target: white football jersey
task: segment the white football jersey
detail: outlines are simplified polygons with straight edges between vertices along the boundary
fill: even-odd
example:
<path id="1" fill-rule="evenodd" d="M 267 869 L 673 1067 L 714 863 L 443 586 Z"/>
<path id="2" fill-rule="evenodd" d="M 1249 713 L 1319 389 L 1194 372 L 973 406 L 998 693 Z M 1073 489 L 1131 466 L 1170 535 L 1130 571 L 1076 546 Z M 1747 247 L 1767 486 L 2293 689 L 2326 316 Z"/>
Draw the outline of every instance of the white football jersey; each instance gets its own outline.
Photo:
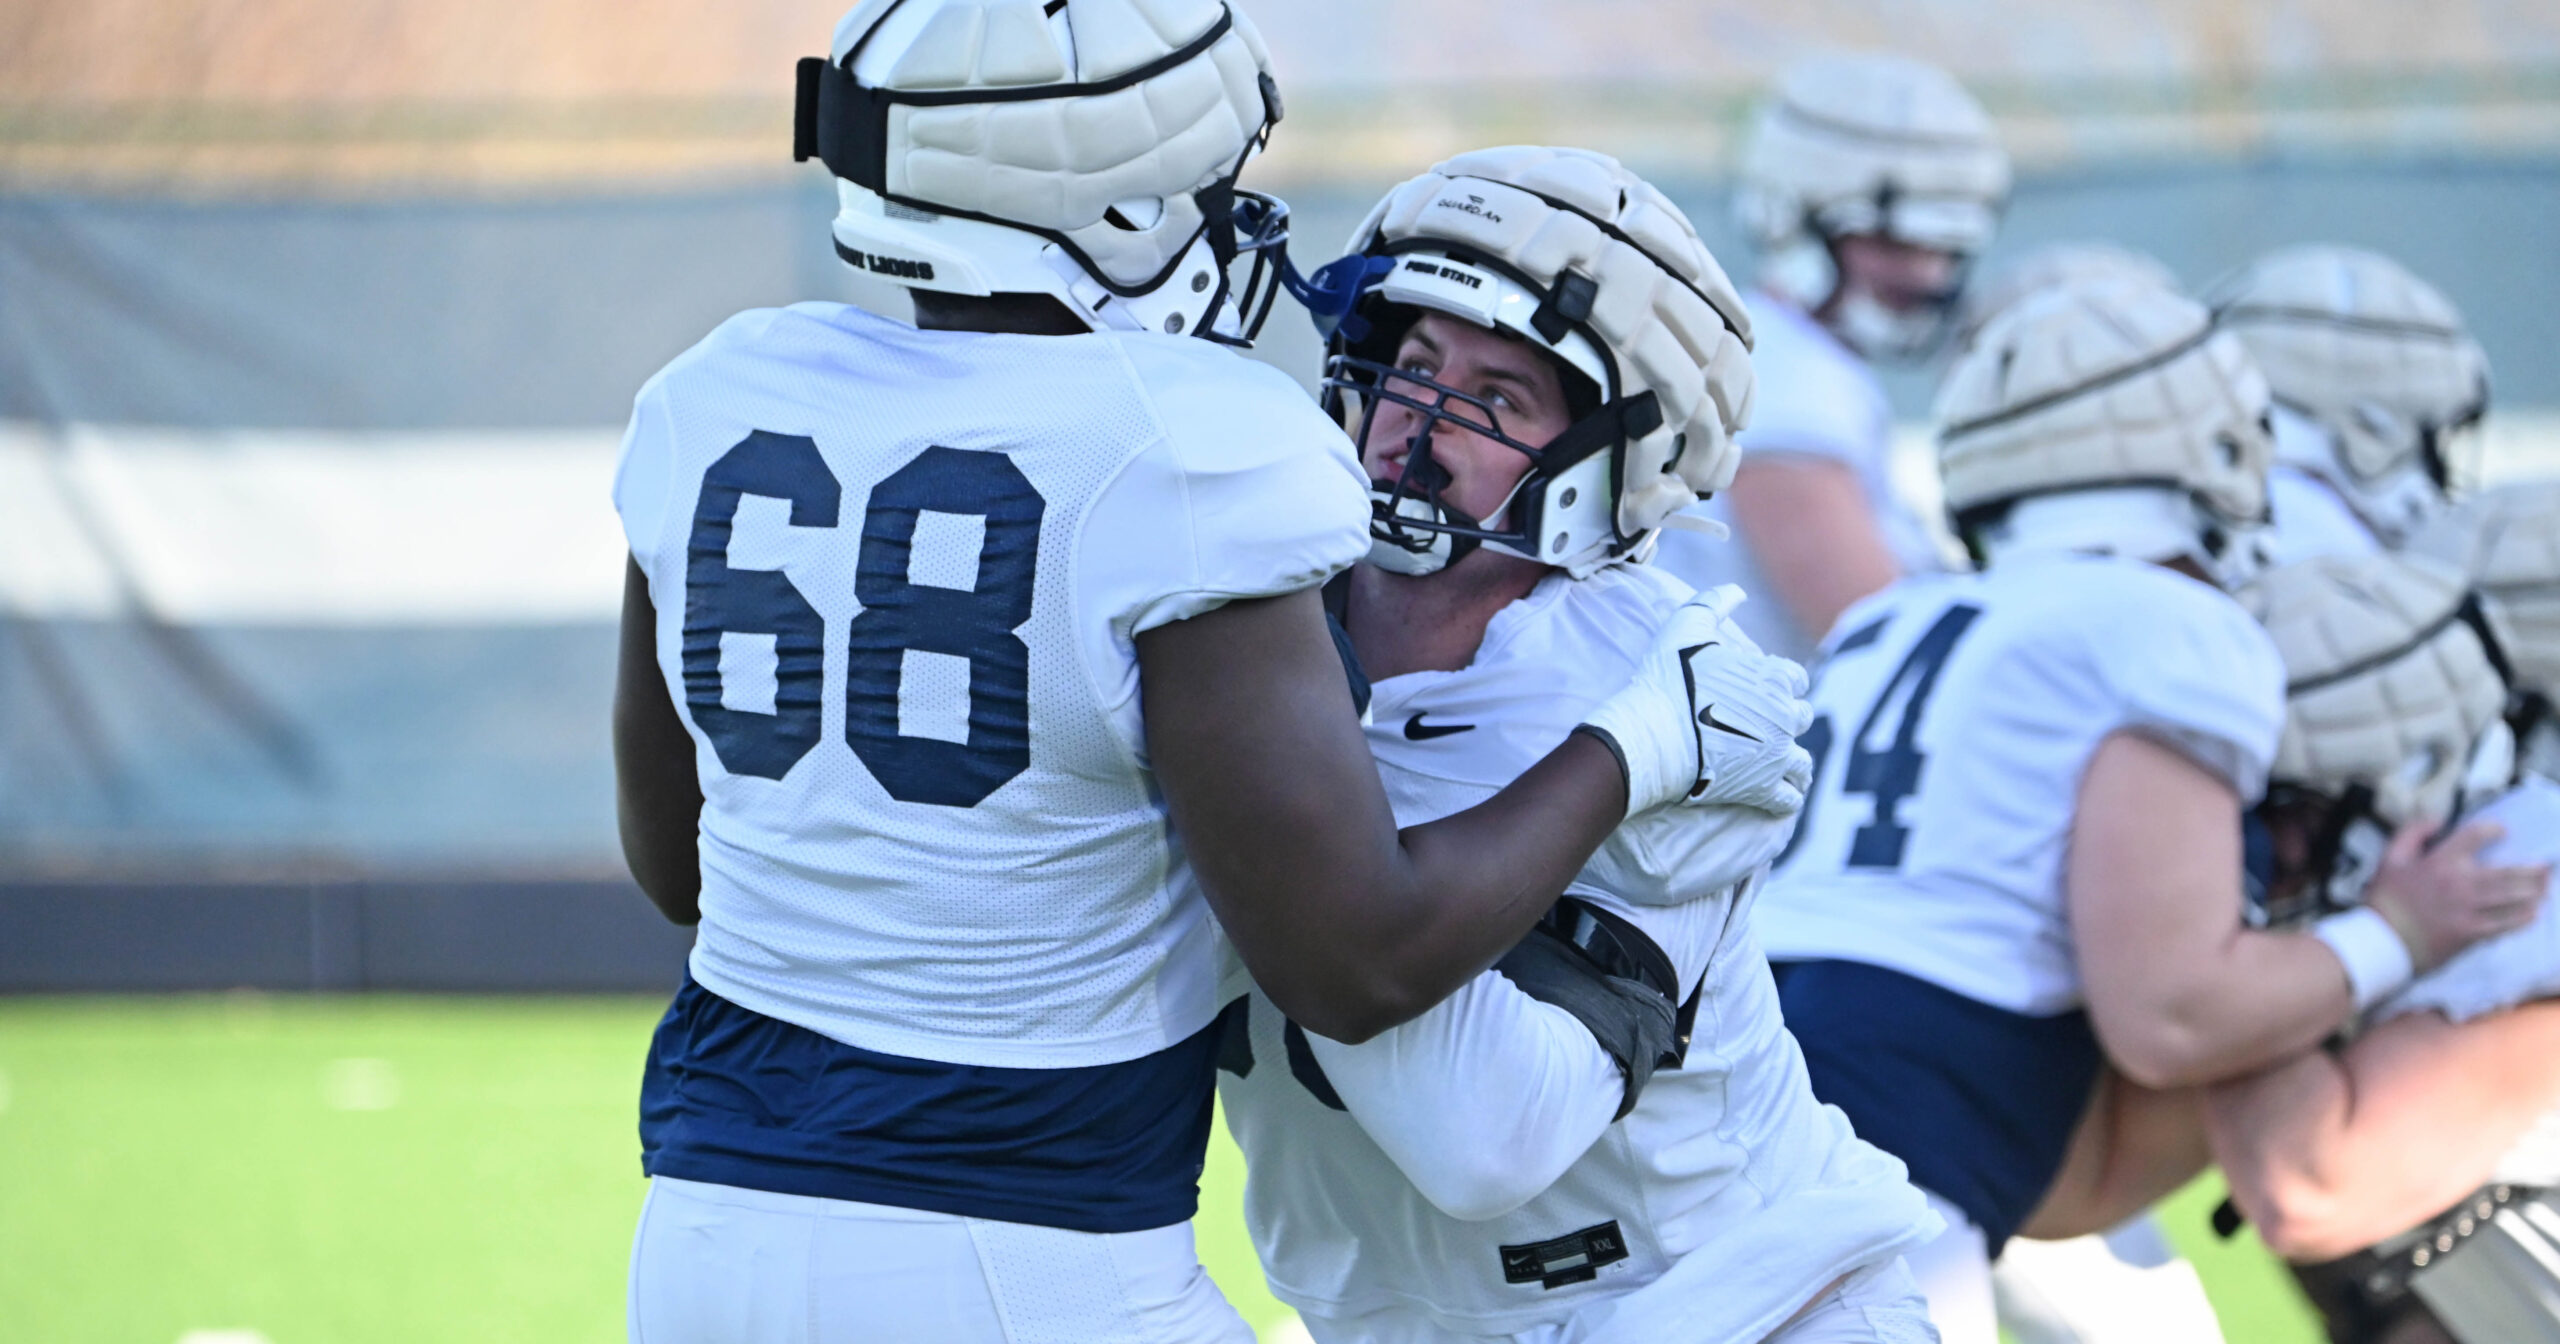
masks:
<path id="1" fill-rule="evenodd" d="M 1227 1121 L 1248 1159 L 1247 1216 L 1274 1293 L 1300 1310 L 1317 1340 L 1390 1344 L 1519 1331 L 1660 1313 L 1666 1339 L 1760 1338 L 1842 1272 L 1895 1255 L 1936 1229 L 1898 1162 L 1857 1140 L 1840 1114 L 1815 1102 L 1750 926 L 1750 875 L 1718 863 L 1722 850 L 1768 851 L 1717 840 L 1719 829 L 1789 824 L 1735 809 L 1679 809 L 1623 829 L 1568 890 L 1640 926 L 1668 955 L 1695 1019 L 1684 1066 L 1656 1072 L 1633 1112 L 1615 1123 L 1625 1079 L 1582 1022 L 1488 970 L 1420 1018 L 1353 1047 L 1297 1030 L 1258 992 L 1246 998 L 1243 1042 L 1230 1037 L 1219 1076 Z M 1686 586 L 1647 567 L 1618 567 L 1577 582 L 1555 575 L 1495 617 L 1470 667 L 1389 677 L 1373 687 L 1370 741 L 1400 824 L 1414 825 L 1478 804 L 1554 748 L 1596 703 L 1621 685 Z M 1634 880 L 1715 896 L 1676 906 L 1617 900 L 1615 891 Z M 1250 984 L 1233 968 L 1229 991 L 1244 995 Z"/>
<path id="2" fill-rule="evenodd" d="M 1761 907 L 1762 940 L 1775 960 L 1848 960 L 1894 970 L 2007 1012 L 2043 1017 L 2079 1006 L 2082 996 L 2063 893 L 2063 869 L 2081 778 L 2099 742 L 2116 731 L 2137 730 L 2177 747 L 2230 782 L 2246 803 L 2261 795 L 2284 723 L 2284 670 L 2272 639 L 2225 593 L 2161 567 L 2102 556 L 2034 556 L 2006 560 L 1983 573 L 1907 580 L 1854 606 L 1843 616 L 1811 693 L 1818 719 L 1803 739 L 1818 771 L 1797 837 L 1776 867 Z"/>
<path id="3" fill-rule="evenodd" d="M 2555 864 L 2555 878 L 2535 919 L 2525 927 L 2469 947 L 2376 1008 L 2373 1017 L 2379 1021 L 2413 1012 L 2437 1011 L 2458 1024 L 2526 1002 L 2560 996 L 2560 785 L 2531 776 L 2466 819 L 2502 823 L 2507 834 L 2482 853 L 2482 862 L 2497 866 Z M 2493 1179 L 2507 1184 L 2560 1187 L 2560 1110 L 2545 1115 L 2499 1163 Z"/>
<path id="4" fill-rule="evenodd" d="M 1745 454 L 1792 455 L 1840 462 L 1856 474 L 1887 550 L 1905 574 L 1935 573 L 1944 567 L 1927 525 L 1895 492 L 1890 477 L 1892 417 L 1886 394 L 1868 364 L 1799 308 L 1755 290 L 1749 304 L 1755 338 L 1752 356 L 1755 384 L 1750 423 L 1737 441 Z M 1772 592 L 1762 569 L 1739 533 L 1723 541 L 1695 531 L 1665 530 L 1654 561 L 1701 590 L 1732 582 L 1756 597 L 1735 619 L 1767 651 L 1808 662 L 1825 631 L 1800 629 Z M 1699 515 L 1732 525 L 1731 502 L 1722 495 L 1693 507 Z"/>
<path id="5" fill-rule="evenodd" d="M 1168 828 L 1144 750 L 1134 636 L 1226 602 L 1316 587 L 1368 548 L 1365 483 L 1345 437 L 1286 376 L 1205 341 L 1149 335 L 1021 336 L 919 330 L 842 305 L 813 303 L 734 317 L 640 391 L 614 499 L 657 607 L 659 662 L 698 746 L 702 923 L 690 967 L 699 984 L 737 1005 L 866 1050 L 958 1065 L 1053 1069 L 1129 1061 L 1191 1036 L 1213 1019 L 1218 964 L 1213 919 Z"/>

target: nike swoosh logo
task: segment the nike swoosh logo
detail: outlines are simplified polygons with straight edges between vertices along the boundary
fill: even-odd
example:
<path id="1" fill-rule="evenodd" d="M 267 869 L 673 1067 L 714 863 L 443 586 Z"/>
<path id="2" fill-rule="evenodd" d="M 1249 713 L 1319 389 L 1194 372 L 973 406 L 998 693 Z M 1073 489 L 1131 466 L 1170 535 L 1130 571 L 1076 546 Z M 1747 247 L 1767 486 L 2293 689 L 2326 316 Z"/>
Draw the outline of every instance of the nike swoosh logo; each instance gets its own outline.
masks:
<path id="1" fill-rule="evenodd" d="M 1410 741 L 1423 741 L 1471 731 L 1477 726 L 1472 724 L 1440 725 L 1426 725 L 1423 721 L 1427 712 L 1417 712 L 1408 719 L 1403 728 L 1403 736 Z"/>
<path id="2" fill-rule="evenodd" d="M 1702 725 L 1757 743 L 1763 740 L 1755 735 L 1721 720 L 1714 714 L 1714 707 L 1711 703 L 1701 709 L 1698 719 Z"/>

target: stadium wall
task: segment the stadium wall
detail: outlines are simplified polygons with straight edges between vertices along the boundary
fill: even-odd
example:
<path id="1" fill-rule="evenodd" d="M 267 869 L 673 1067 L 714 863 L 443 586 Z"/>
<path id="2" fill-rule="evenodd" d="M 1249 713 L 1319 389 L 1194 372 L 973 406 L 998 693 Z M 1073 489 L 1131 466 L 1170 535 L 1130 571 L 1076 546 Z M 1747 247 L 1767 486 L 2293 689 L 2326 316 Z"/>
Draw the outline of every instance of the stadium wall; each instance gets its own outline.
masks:
<path id="1" fill-rule="evenodd" d="M 529 197 L 193 199 L 0 187 L 0 993 L 214 988 L 643 989 L 671 984 L 687 935 L 662 924 L 619 873 L 606 722 L 623 551 L 606 493 L 629 396 L 650 372 L 735 310 L 797 299 L 853 297 L 825 242 L 830 193 L 814 175 L 776 184 Z M 2500 411 L 2560 406 L 2560 368 L 2551 361 L 2560 279 L 2547 221 L 2560 217 L 2560 157 L 2434 155 L 2097 165 L 2037 171 L 2022 182 L 1999 251 L 2100 234 L 2149 249 L 2196 282 L 2277 243 L 2324 237 L 2379 246 L 2440 282 L 2467 311 L 2497 364 Z M 1301 257 L 1327 254 L 1384 181 L 1295 188 Z M 1669 184 L 1740 270 L 1718 183 L 1695 178 Z M 1311 381 L 1315 341 L 1284 315 L 1263 356 Z M 1907 417 L 1925 412 L 1926 383 L 1910 376 L 1894 387 Z"/>

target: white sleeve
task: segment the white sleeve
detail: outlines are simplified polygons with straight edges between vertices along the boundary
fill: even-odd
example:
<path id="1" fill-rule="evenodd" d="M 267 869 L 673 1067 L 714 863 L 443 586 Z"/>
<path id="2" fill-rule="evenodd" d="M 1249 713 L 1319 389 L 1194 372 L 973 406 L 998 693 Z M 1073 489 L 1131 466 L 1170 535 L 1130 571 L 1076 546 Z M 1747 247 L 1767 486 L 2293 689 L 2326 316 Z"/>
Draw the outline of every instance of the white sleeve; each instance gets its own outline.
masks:
<path id="1" fill-rule="evenodd" d="M 1775 818 L 1753 809 L 1738 807 L 1676 807 L 1660 809 L 1628 821 L 1608 838 L 1567 889 L 1573 894 L 1613 896 L 1633 906 L 1677 907 L 1733 886 L 1769 864 L 1792 838 L 1799 817 Z"/>
<path id="2" fill-rule="evenodd" d="M 1564 1010 L 1531 998 L 1500 972 L 1487 970 L 1424 1015 L 1357 1046 L 1346 1045 L 1309 1033 L 1306 1040 L 1348 1111 L 1429 1202 L 1454 1218 L 1478 1222 L 1508 1213 L 1545 1191 L 1607 1132 L 1624 1097 L 1624 1076 L 1587 1027 Z"/>
<path id="3" fill-rule="evenodd" d="M 633 414 L 622 442 L 611 494 L 630 550 L 644 573 L 655 573 L 655 557 L 666 536 L 666 516 L 672 494 L 675 444 L 664 400 L 663 380 L 654 378 L 635 396 Z"/>
<path id="4" fill-rule="evenodd" d="M 1097 497 L 1086 530 L 1098 580 L 1115 592 L 1116 621 L 1130 635 L 1204 613 L 1234 600 L 1282 595 L 1318 586 L 1365 555 L 1369 544 L 1367 487 L 1347 437 L 1286 375 L 1215 348 L 1171 352 L 1133 339 L 1122 347 L 1160 422 L 1161 441 L 1136 459 Z"/>
<path id="5" fill-rule="evenodd" d="M 2094 600 L 2087 604 L 2091 638 L 2083 645 L 2120 708 L 2119 727 L 2133 729 L 2173 747 L 2229 782 L 2247 803 L 2262 796 L 2283 729 L 2285 673 L 2273 639 L 2234 600 L 2204 585 L 2163 571 L 2118 594 L 2119 601 Z"/>
<path id="6" fill-rule="evenodd" d="M 2534 921 L 2524 928 L 2471 946 L 2375 1009 L 2376 1021 L 2428 1010 L 2439 1011 L 2456 1024 L 2537 999 L 2560 997 L 2560 876 L 2556 876 Z M 2483 852 L 2482 862 L 2500 867 L 2560 863 L 2560 787 L 2538 779 L 2530 779 L 2472 817 L 2504 824 L 2507 835 Z"/>

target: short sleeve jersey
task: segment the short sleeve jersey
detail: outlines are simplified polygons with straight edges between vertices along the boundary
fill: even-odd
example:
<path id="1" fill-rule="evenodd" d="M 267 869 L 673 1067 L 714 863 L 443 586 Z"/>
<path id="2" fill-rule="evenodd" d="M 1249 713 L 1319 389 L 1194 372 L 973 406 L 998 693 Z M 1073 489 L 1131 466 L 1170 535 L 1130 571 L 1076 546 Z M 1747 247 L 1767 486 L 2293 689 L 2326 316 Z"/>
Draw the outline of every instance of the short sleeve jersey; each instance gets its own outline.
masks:
<path id="1" fill-rule="evenodd" d="M 1745 455 L 1791 456 L 1839 463 L 1855 473 L 1886 547 L 1904 574 L 1932 573 L 1944 568 L 1928 528 L 1893 489 L 1890 475 L 1892 419 L 1887 395 L 1868 365 L 1801 309 L 1755 291 L 1749 304 L 1756 339 L 1752 356 L 1755 384 L 1751 422 L 1737 440 Z M 1768 651 L 1800 660 L 1808 660 L 1825 631 L 1800 629 L 1771 590 L 1764 571 L 1739 533 L 1723 541 L 1695 531 L 1665 530 L 1655 561 L 1701 590 L 1732 582 L 1755 596 L 1734 619 Z M 1695 507 L 1699 515 L 1731 525 L 1731 502 L 1722 496 Z"/>
<path id="2" fill-rule="evenodd" d="M 2009 1012 L 2043 1017 L 2079 1006 L 2082 996 L 2063 892 L 2063 867 L 2083 774 L 2101 741 L 2119 731 L 2138 731 L 2172 746 L 2228 781 L 2246 803 L 2260 795 L 2283 728 L 2284 672 L 2272 639 L 2227 594 L 2163 568 L 2104 556 L 2017 557 L 1980 574 L 1907 579 L 1844 613 L 1810 696 L 1818 716 L 1804 739 L 1818 772 L 1799 831 L 1761 904 L 1763 940 L 1774 960 L 1851 960 L 1902 973 Z"/>
<path id="3" fill-rule="evenodd" d="M 1254 992 L 1221 1061 L 1221 1098 L 1248 1165 L 1247 1217 L 1275 1293 L 1313 1318 L 1359 1321 L 1356 1337 L 1396 1344 L 1461 1335 L 1505 1335 L 1665 1300 L 1694 1338 L 1759 1338 L 1799 1307 L 1811 1288 L 1914 1239 L 1926 1217 L 1899 1164 L 1853 1137 L 1843 1116 L 1816 1103 L 1750 927 L 1750 884 L 1706 877 L 1697 855 L 1661 876 L 1674 891 L 1625 902 L 1627 875 L 1656 865 L 1606 851 L 1567 888 L 1640 926 L 1669 956 L 1696 1027 L 1683 1067 L 1657 1072 L 1636 1106 L 1545 1190 L 1510 1212 L 1471 1222 L 1434 1207 L 1390 1154 L 1446 1133 L 1412 1098 L 1482 1095 L 1461 1077 L 1417 1078 L 1386 1114 L 1347 1114 L 1320 1061 L 1355 1056 L 1441 1072 L 1497 1071 L 1508 1086 L 1592 1086 L 1578 1071 L 1554 1069 L 1521 1019 L 1541 1009 L 1491 970 L 1415 1021 L 1355 1047 L 1306 1036 Z M 1648 567 L 1621 567 L 1576 582 L 1557 575 L 1495 616 L 1470 667 L 1389 677 L 1374 684 L 1369 742 L 1400 824 L 1416 825 L 1481 802 L 1551 751 L 1601 699 L 1618 689 L 1687 588 Z M 1609 1243 L 1590 1272 L 1523 1272 L 1520 1266 L 1586 1233 Z M 1623 1083 L 1613 1068 L 1597 1084 L 1614 1107 Z M 1711 808 L 1681 818 L 1711 828 Z M 1627 827 L 1608 846 L 1638 843 Z"/>
<path id="4" fill-rule="evenodd" d="M 700 984 L 736 1004 L 866 1050 L 962 1065 L 1057 1069 L 1119 1062 L 1167 1048 L 1211 1021 L 1217 969 L 1213 921 L 1169 828 L 1144 751 L 1135 636 L 1235 600 L 1313 588 L 1366 552 L 1366 488 L 1345 438 L 1285 376 L 1203 341 L 1150 335 L 1043 337 L 922 331 L 841 305 L 810 303 L 734 317 L 639 393 L 614 491 L 629 543 L 656 605 L 659 667 L 694 738 L 701 787 L 702 924 L 690 966 Z"/>

